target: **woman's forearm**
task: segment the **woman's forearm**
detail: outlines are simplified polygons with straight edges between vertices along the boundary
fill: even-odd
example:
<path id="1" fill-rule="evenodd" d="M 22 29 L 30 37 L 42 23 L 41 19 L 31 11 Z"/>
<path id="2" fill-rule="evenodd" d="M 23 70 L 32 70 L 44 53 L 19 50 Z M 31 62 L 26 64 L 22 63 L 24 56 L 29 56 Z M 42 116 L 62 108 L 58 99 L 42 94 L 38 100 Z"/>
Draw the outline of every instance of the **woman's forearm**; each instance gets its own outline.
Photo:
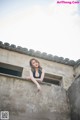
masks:
<path id="1" fill-rule="evenodd" d="M 38 86 L 40 84 L 33 78 L 30 79 Z"/>
<path id="2" fill-rule="evenodd" d="M 37 86 L 39 92 L 41 89 L 41 88 L 38 82 L 33 78 L 31 79 Z"/>
<path id="3" fill-rule="evenodd" d="M 37 82 L 42 82 L 43 80 L 44 79 L 39 78 L 35 80 L 39 81 Z"/>

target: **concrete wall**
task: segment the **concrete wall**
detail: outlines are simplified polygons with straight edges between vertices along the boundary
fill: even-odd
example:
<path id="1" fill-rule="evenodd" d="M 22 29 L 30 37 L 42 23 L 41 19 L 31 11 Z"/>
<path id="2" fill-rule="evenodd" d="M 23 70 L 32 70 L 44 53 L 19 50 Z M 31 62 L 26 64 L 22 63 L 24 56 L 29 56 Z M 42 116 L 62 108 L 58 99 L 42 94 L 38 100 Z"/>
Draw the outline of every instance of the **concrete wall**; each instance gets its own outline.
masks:
<path id="1" fill-rule="evenodd" d="M 68 65 L 63 64 L 51 61 L 46 60 L 39 58 L 37 58 L 40 62 L 42 66 L 45 71 L 45 73 L 48 73 L 54 75 L 61 76 L 62 78 L 62 84 L 65 89 L 68 89 L 71 84 L 72 84 L 74 78 L 73 75 L 74 74 L 73 67 Z M 29 61 L 32 57 L 28 55 L 22 54 L 12 51 L 4 49 L 1 49 L 0 47 L 0 62 L 13 65 L 16 66 L 23 67 L 22 79 L 23 78 L 27 78 L 25 77 L 29 75 L 29 71 L 30 67 L 29 65 Z"/>
<path id="2" fill-rule="evenodd" d="M 80 120 L 80 76 L 77 78 L 76 79 L 72 84 L 68 91 L 68 94 L 71 107 L 71 120 Z"/>
<path id="3" fill-rule="evenodd" d="M 80 75 L 80 63 L 79 63 L 75 66 L 74 67 L 74 71 L 75 77 L 76 77 Z"/>
<path id="4" fill-rule="evenodd" d="M 41 84 L 42 90 L 43 91 L 38 92 L 36 87 L 32 82 L 24 80 L 24 79 L 8 76 L 0 74 L 0 111 L 9 111 L 10 115 L 10 120 L 70 120 L 70 110 L 68 100 L 66 93 L 66 90 L 63 88 L 62 87 L 49 84 L 50 85 L 45 84 Z"/>

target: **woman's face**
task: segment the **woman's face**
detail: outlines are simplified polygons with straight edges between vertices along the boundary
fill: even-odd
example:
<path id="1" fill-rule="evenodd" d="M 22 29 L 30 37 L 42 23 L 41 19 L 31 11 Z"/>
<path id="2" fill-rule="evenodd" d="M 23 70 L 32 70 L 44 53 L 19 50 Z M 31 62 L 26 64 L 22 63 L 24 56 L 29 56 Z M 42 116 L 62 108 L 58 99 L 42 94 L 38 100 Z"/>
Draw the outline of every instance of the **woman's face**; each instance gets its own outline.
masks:
<path id="1" fill-rule="evenodd" d="M 39 66 L 39 64 L 36 60 L 32 60 L 32 62 L 31 62 L 33 67 L 36 68 L 40 67 Z"/>

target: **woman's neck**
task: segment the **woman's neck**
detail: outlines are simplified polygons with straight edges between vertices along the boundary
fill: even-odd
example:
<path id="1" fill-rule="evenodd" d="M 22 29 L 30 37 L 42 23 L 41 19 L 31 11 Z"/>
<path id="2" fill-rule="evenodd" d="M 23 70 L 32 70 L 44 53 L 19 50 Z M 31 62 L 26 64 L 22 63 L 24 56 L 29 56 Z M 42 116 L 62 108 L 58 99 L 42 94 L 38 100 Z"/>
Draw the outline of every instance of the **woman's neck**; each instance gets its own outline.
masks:
<path id="1" fill-rule="evenodd" d="M 35 68 L 35 71 L 38 71 L 38 68 Z"/>

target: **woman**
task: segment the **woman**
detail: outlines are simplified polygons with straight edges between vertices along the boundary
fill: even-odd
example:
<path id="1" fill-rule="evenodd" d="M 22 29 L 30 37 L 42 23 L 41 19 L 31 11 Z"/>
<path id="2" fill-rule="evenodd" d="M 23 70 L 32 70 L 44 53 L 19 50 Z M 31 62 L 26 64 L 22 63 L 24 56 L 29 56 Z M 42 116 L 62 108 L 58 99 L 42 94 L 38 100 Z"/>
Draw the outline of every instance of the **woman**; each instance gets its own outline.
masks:
<path id="1" fill-rule="evenodd" d="M 30 75 L 30 79 L 37 85 L 38 91 L 41 90 L 41 87 L 39 83 L 37 82 L 42 82 L 44 78 L 44 71 L 40 65 L 40 63 L 37 59 L 33 58 L 30 60 L 30 68 L 31 66 Z"/>

